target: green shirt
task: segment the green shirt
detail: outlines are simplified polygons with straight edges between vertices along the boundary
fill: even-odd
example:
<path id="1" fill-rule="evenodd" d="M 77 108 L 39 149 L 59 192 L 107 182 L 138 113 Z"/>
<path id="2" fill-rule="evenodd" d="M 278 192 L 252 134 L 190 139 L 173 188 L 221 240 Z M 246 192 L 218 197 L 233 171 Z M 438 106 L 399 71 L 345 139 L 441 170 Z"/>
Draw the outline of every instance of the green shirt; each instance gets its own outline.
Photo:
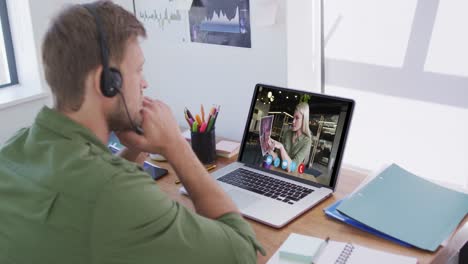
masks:
<path id="1" fill-rule="evenodd" d="M 283 142 L 282 142 L 285 149 L 292 161 L 294 161 L 297 165 L 298 166 L 303 162 L 306 156 L 310 150 L 312 141 L 310 137 L 306 136 L 305 134 L 301 134 L 297 139 L 295 143 L 293 143 L 293 138 L 294 132 L 291 130 L 289 130 L 285 132 Z"/>
<path id="2" fill-rule="evenodd" d="M 21 130 L 12 138 L 4 144 L 0 151 L 0 264 L 59 263 L 140 263 L 256 263 L 256 251 L 261 249 L 250 226 L 240 215 L 232 213 L 223 216 L 216 220 L 209 219 L 196 214 L 170 199 L 159 189 L 157 184 L 138 165 L 112 155 L 105 145 L 97 139 L 92 132 L 58 112 L 44 107 L 38 115 L 32 127 Z"/>

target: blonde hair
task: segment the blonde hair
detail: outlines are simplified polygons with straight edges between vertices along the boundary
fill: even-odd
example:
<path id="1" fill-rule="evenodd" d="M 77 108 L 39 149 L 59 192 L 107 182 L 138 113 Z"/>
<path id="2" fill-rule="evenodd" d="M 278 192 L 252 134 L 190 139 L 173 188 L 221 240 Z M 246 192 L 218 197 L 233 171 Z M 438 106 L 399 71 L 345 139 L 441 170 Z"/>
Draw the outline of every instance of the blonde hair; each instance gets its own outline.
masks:
<path id="1" fill-rule="evenodd" d="M 309 106 L 307 103 L 303 102 L 300 102 L 296 107 L 295 111 L 297 111 L 302 114 L 303 119 L 302 120 L 302 130 L 303 134 L 304 134 L 310 138 L 312 138 L 312 135 L 309 126 Z"/>

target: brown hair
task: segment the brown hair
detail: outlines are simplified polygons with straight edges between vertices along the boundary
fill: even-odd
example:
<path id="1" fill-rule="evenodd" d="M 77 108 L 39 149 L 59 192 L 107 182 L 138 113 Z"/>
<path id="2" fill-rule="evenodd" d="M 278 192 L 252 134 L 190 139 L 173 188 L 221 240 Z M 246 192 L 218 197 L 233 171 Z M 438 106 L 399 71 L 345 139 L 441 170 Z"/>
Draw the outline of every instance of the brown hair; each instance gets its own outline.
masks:
<path id="1" fill-rule="evenodd" d="M 95 19 L 90 12 L 81 5 L 72 5 L 63 10 L 53 20 L 42 45 L 42 55 L 46 79 L 54 95 L 55 107 L 61 111 L 79 111 L 84 98 L 84 92 L 85 79 L 88 73 L 102 64 L 101 54 L 98 37 L 98 33 Z M 122 62 L 127 42 L 140 36 L 146 37 L 146 30 L 133 14 L 110 1 L 98 1 L 94 3 L 97 13 L 100 18 L 102 30 L 105 31 L 107 48 L 109 53 L 109 65 L 118 65 Z"/>

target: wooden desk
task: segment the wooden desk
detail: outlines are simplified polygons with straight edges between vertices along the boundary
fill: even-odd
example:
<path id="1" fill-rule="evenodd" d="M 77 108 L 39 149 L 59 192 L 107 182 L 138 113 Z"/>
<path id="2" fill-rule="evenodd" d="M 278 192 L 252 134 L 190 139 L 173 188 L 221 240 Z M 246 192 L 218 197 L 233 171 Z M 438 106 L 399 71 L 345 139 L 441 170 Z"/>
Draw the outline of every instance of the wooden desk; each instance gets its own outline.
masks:
<path id="1" fill-rule="evenodd" d="M 255 231 L 259 241 L 264 247 L 267 252 L 267 256 L 259 256 L 259 263 L 266 263 L 273 254 L 292 232 L 309 235 L 322 238 L 331 237 L 329 239 L 346 242 L 352 242 L 357 244 L 384 251 L 417 258 L 419 264 L 432 263 L 435 259 L 438 264 L 443 256 L 441 248 L 437 251 L 433 253 L 413 248 L 407 248 L 388 241 L 334 220 L 328 219 L 323 212 L 323 209 L 353 191 L 366 176 L 366 174 L 343 168 L 340 173 L 337 189 L 333 196 L 327 199 L 315 207 L 296 219 L 286 226 L 281 229 L 276 229 L 256 222 L 251 220 L 248 220 Z M 179 194 L 178 190 L 182 184 L 175 184 L 176 176 L 174 171 L 167 162 L 155 162 L 156 164 L 169 170 L 169 174 L 157 181 L 160 188 L 168 194 L 168 196 L 193 210 L 193 205 L 190 199 L 183 195 Z M 218 157 L 216 170 L 223 167 L 236 160 L 237 157 L 227 159 Z M 468 217 L 462 221 L 461 225 L 468 222 Z"/>

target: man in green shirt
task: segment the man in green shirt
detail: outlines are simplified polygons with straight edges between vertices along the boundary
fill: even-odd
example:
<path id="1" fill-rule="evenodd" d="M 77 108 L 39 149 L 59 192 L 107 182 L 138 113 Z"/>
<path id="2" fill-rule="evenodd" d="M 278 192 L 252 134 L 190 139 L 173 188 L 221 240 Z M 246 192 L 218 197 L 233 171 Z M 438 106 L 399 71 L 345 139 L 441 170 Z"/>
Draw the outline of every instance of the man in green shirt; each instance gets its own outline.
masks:
<path id="1" fill-rule="evenodd" d="M 0 263 L 48 263 L 255 263 L 258 250 L 262 251 L 249 224 L 241 217 L 235 205 L 208 174 L 180 133 L 177 123 L 169 107 L 160 101 L 143 97 L 143 90 L 148 86 L 142 74 L 144 59 L 138 38 L 147 36 L 145 30 L 132 14 L 109 1 L 100 1 L 91 5 L 73 5 L 62 11 L 53 21 L 45 37 L 42 49 L 45 76 L 54 96 L 54 108 L 43 107 L 32 126 L 21 130 L 3 145 L 0 151 Z M 192 212 L 166 196 L 135 161 L 143 152 L 160 153 L 167 158 L 191 196 L 197 213 Z M 128 147 L 122 151 L 120 157 L 112 155 L 106 146 L 111 131 L 116 131 L 121 142 Z M 144 134 L 136 134 L 137 126 L 142 127 Z"/>

